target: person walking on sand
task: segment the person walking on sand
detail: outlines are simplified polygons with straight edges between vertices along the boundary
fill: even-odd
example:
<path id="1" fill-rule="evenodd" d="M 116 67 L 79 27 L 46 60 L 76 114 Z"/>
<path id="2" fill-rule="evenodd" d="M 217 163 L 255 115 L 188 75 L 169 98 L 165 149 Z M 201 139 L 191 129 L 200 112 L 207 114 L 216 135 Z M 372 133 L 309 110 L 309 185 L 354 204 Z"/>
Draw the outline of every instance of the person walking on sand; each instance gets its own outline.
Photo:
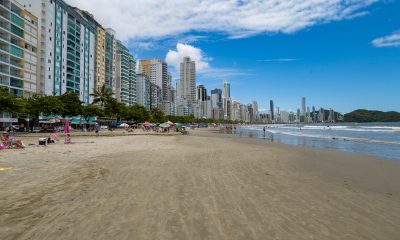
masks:
<path id="1" fill-rule="evenodd" d="M 96 122 L 95 124 L 95 128 L 96 136 L 99 136 L 100 125 Z"/>

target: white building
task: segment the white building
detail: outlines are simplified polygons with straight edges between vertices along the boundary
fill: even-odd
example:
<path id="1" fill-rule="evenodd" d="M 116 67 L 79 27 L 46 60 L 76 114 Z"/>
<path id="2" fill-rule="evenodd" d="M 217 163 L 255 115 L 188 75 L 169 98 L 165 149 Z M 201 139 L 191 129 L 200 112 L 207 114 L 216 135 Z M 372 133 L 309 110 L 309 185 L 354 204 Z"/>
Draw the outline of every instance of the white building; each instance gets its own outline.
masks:
<path id="1" fill-rule="evenodd" d="M 40 51 L 38 53 L 40 61 L 39 93 L 43 93 L 47 95 L 60 95 L 69 92 L 76 92 L 84 103 L 88 104 L 92 102 L 91 94 L 95 86 L 95 65 L 96 35 L 97 31 L 96 27 L 91 24 L 73 8 L 61 0 L 21 0 L 24 4 L 32 13 L 38 17 L 39 28 L 41 31 L 39 35 L 39 47 Z"/>
<path id="2" fill-rule="evenodd" d="M 179 99 L 179 103 L 177 109 L 178 114 L 183 115 L 189 115 L 193 114 L 193 104 L 195 103 L 196 93 L 196 67 L 195 62 L 190 59 L 189 57 L 185 57 L 180 65 L 180 77 L 178 93 Z"/>

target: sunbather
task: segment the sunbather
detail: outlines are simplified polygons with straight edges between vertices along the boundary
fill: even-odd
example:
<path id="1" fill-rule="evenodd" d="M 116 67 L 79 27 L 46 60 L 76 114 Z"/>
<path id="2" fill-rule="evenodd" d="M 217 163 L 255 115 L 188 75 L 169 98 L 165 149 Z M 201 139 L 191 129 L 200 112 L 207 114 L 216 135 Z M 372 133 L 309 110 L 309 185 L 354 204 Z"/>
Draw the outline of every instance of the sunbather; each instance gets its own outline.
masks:
<path id="1" fill-rule="evenodd" d="M 3 143 L 5 145 L 9 147 L 21 148 L 25 148 L 25 146 L 23 142 L 14 137 L 10 136 L 8 132 L 3 132 L 3 135 L 0 139 Z"/>

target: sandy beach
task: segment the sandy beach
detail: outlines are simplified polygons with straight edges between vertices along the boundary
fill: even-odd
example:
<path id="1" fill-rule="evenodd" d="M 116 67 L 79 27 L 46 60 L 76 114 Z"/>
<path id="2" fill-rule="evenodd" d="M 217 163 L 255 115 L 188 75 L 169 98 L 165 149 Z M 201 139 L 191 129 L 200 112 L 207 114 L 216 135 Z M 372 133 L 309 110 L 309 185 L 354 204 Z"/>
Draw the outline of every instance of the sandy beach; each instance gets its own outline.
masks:
<path id="1" fill-rule="evenodd" d="M 82 136 L 73 138 L 74 144 L 66 146 L 60 142 L 46 147 L 30 146 L 23 150 L 0 151 L 0 240 L 26 239 L 108 239 L 280 239 L 284 240 L 315 239 L 400 239 L 400 162 L 323 150 L 300 148 L 249 139 L 240 139 L 206 130 L 194 130 L 187 136 L 180 135 L 166 136 Z M 24 137 L 27 143 L 36 141 L 37 137 Z"/>

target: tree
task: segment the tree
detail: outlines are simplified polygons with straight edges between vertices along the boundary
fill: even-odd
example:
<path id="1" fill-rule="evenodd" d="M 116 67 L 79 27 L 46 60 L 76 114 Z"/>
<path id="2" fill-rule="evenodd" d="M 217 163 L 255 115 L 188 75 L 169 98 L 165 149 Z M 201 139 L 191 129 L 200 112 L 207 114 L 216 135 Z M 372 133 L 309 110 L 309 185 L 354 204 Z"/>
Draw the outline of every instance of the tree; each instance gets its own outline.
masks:
<path id="1" fill-rule="evenodd" d="M 79 98 L 78 94 L 74 92 L 67 92 L 59 97 L 63 105 L 63 109 L 62 114 L 63 117 L 68 116 L 73 116 L 80 115 L 82 112 L 83 108 L 82 103 Z"/>
<path id="2" fill-rule="evenodd" d="M 83 107 L 82 115 L 87 123 L 89 123 L 90 119 L 90 117 L 94 117 L 95 116 L 99 117 L 103 116 L 103 111 L 96 105 L 88 105 Z"/>
<path id="3" fill-rule="evenodd" d="M 21 98 L 12 96 L 7 88 L 1 87 L 0 88 L 0 112 L 8 112 L 14 114 L 19 114 L 23 113 L 24 109 L 25 101 Z"/>
<path id="4" fill-rule="evenodd" d="M 125 112 L 124 116 L 127 120 L 131 120 L 137 122 L 137 123 L 146 121 L 150 119 L 150 115 L 146 108 L 143 106 L 136 104 L 135 105 L 128 107 Z"/>
<path id="5" fill-rule="evenodd" d="M 41 113 L 46 114 L 44 115 L 56 114 L 60 114 L 64 111 L 64 107 L 59 97 L 55 96 L 48 96 L 34 95 L 34 96 L 28 99 L 27 98 L 26 107 L 26 113 L 29 114 L 32 118 L 33 125 L 34 124 L 39 122 L 39 117 Z"/>
<path id="6" fill-rule="evenodd" d="M 93 94 L 90 95 L 94 97 L 93 104 L 101 103 L 100 104 L 100 105 L 102 108 L 107 105 L 108 102 L 113 99 L 113 94 L 112 90 L 104 85 L 100 88 L 95 88 Z"/>
<path id="7" fill-rule="evenodd" d="M 110 99 L 109 99 L 105 106 L 105 112 L 108 116 L 112 117 L 116 117 L 118 121 L 121 117 L 126 111 L 126 106 L 122 103 L 118 102 L 116 99 L 112 98 Z"/>
<path id="8" fill-rule="evenodd" d="M 158 109 L 153 109 L 151 112 L 151 121 L 154 122 L 161 123 L 165 121 L 165 117 L 163 112 Z"/>

